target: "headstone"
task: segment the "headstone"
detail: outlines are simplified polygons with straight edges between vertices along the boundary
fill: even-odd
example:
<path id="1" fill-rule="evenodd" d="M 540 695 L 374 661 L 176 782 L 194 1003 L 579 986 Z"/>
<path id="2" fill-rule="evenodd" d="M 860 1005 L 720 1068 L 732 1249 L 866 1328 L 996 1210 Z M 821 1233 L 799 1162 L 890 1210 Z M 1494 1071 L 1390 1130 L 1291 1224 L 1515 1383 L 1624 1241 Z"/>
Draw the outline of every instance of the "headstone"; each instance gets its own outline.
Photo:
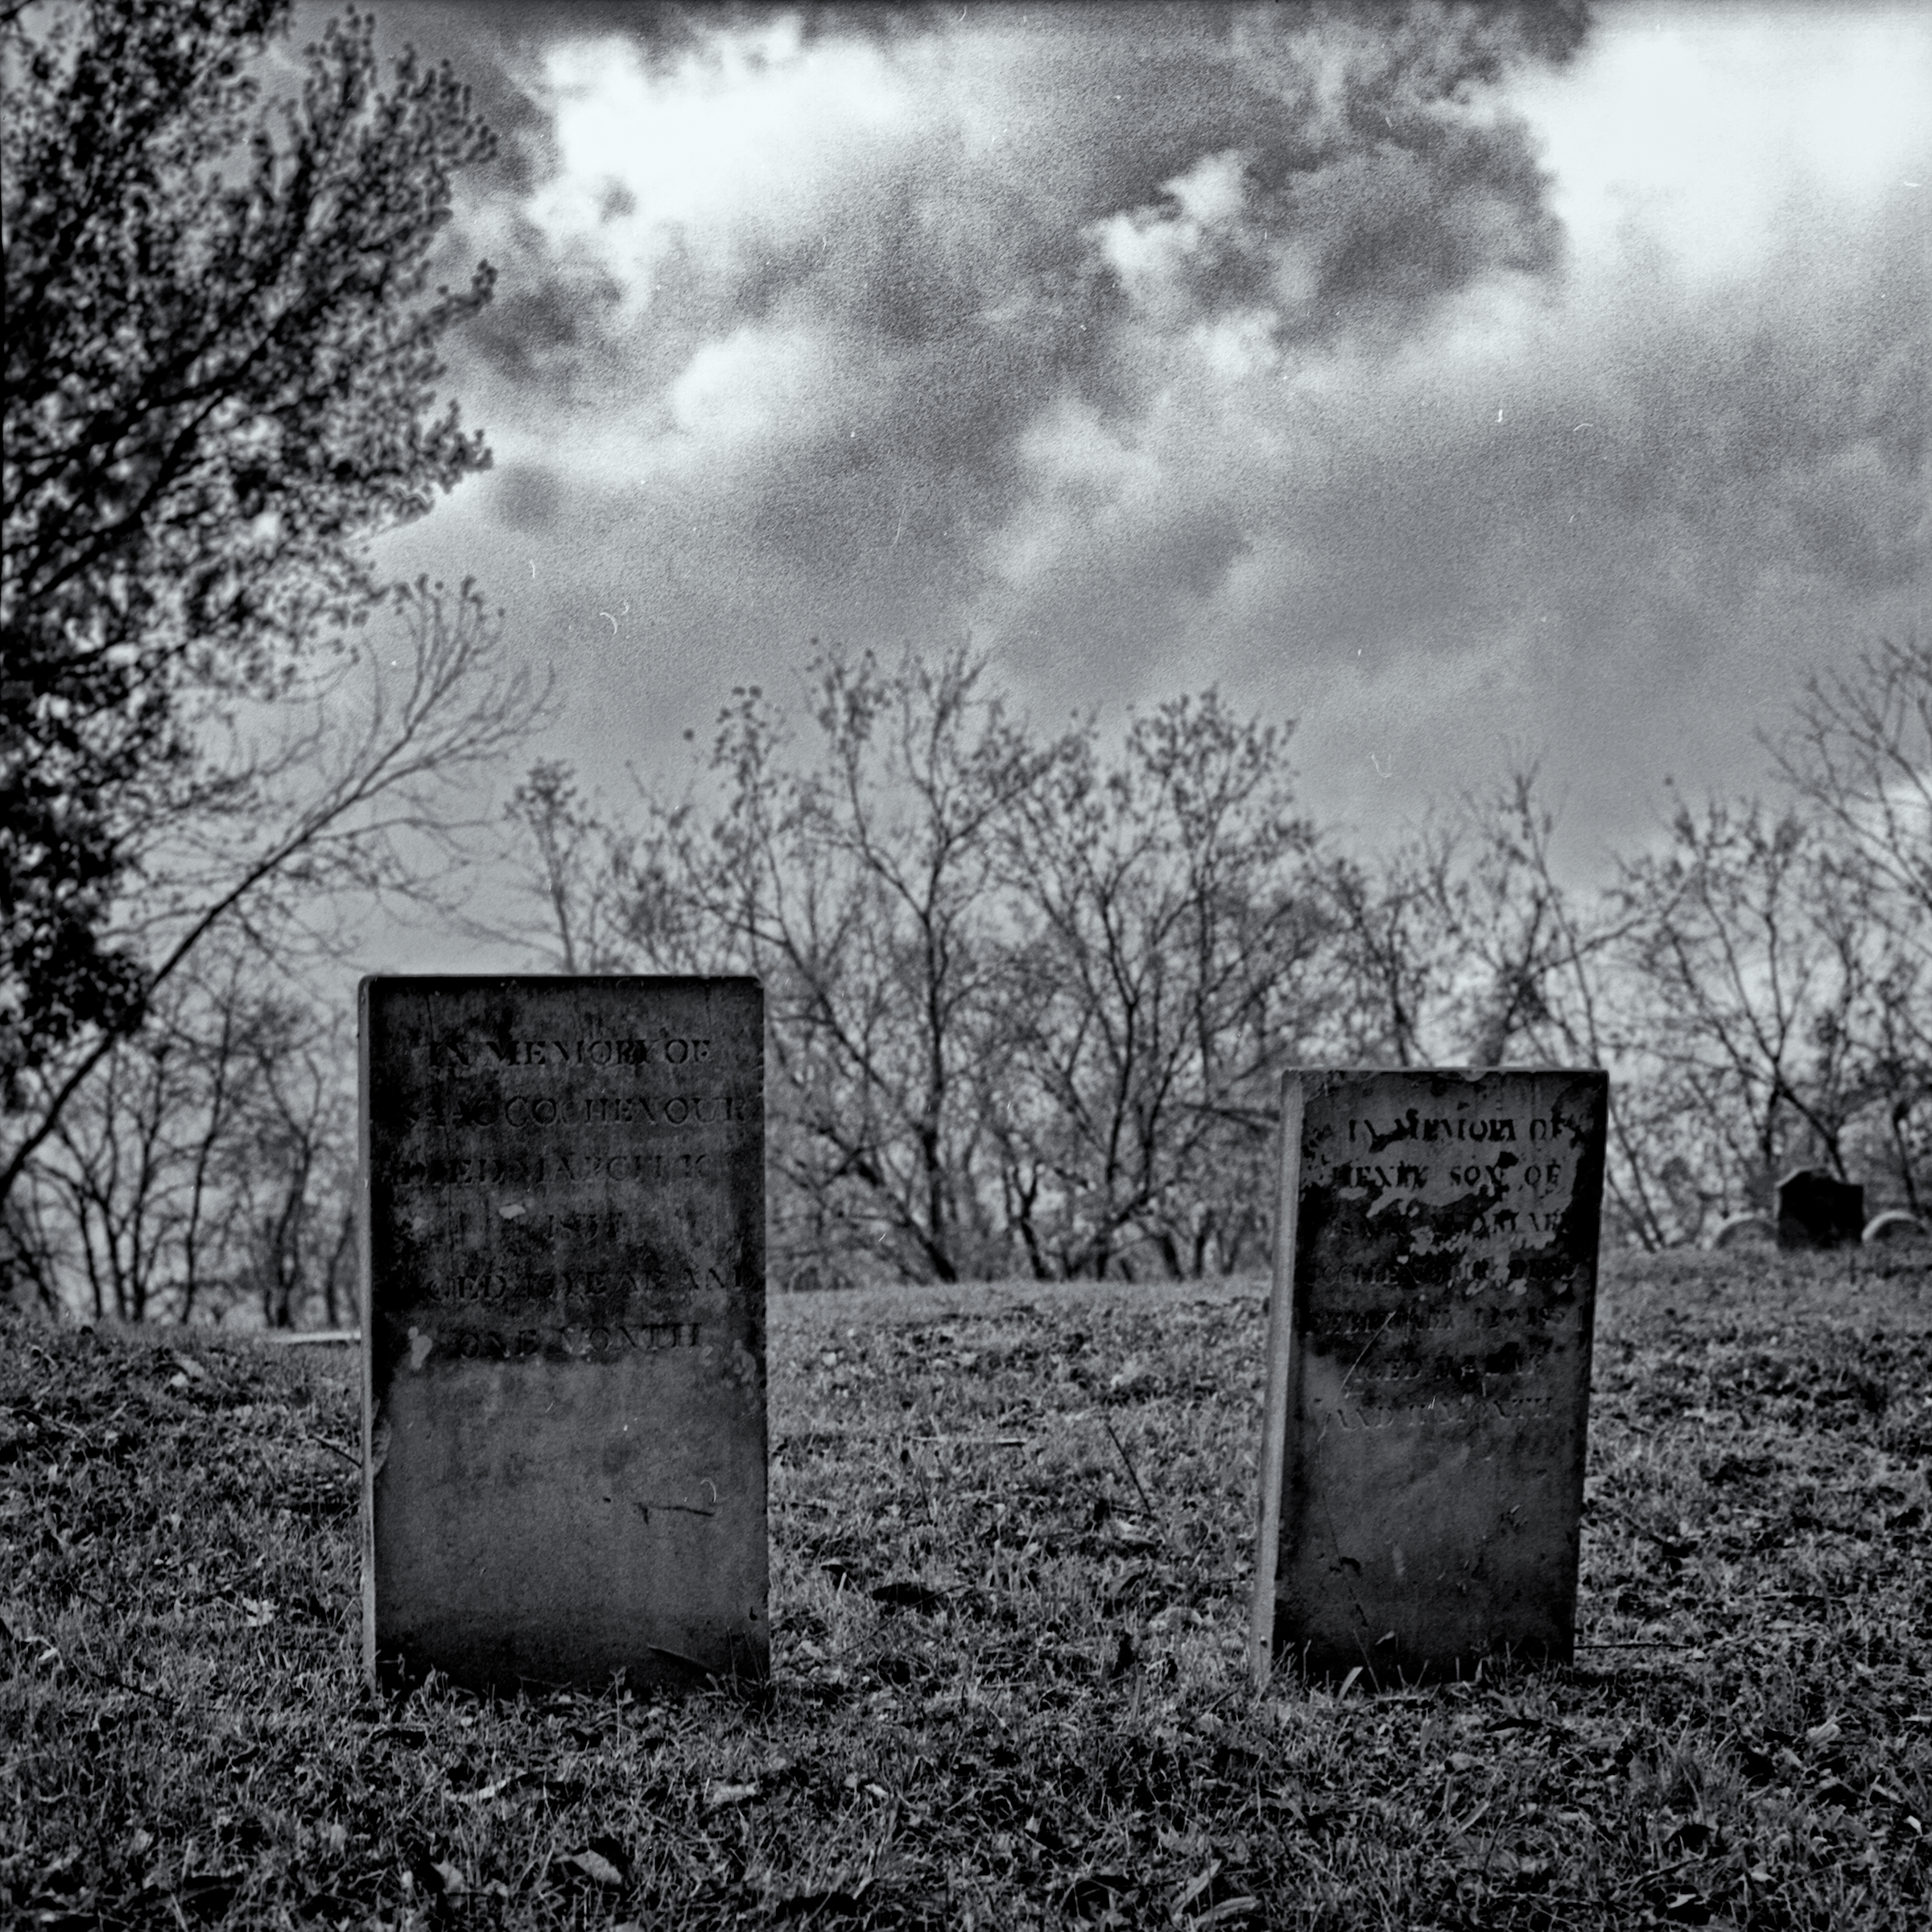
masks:
<path id="1" fill-rule="evenodd" d="M 1732 1248 L 1774 1245 L 1777 1234 L 1776 1225 L 1768 1216 L 1747 1212 L 1729 1216 L 1719 1222 L 1711 1236 L 1708 1247 L 1714 1251 Z"/>
<path id="2" fill-rule="evenodd" d="M 1781 1251 L 1802 1251 L 1831 1249 L 1859 1243 L 1864 1222 L 1863 1186 L 1843 1183 L 1824 1169 L 1811 1168 L 1794 1170 L 1778 1183 L 1777 1192 L 1777 1239 Z"/>
<path id="3" fill-rule="evenodd" d="M 1903 1210 L 1887 1210 L 1874 1216 L 1865 1226 L 1862 1236 L 1863 1243 L 1877 1245 L 1913 1245 L 1932 1241 L 1932 1232 L 1918 1218 Z"/>
<path id="4" fill-rule="evenodd" d="M 751 979 L 373 977 L 360 989 L 363 1220 L 365 1663 L 370 1674 L 408 1679 L 431 1666 L 470 1686 L 604 1686 L 619 1668 L 633 1684 L 711 1674 L 762 1678 L 768 1662 L 762 991 Z"/>
<path id="5" fill-rule="evenodd" d="M 1485 1657 L 1565 1661 L 1571 1657 L 1608 1082 L 1600 1070 L 1478 1072 L 1350 1071 L 1288 1076 L 1262 1453 L 1262 1518 L 1253 1629 L 1257 1670 L 1292 1664 L 1325 1678 L 1360 1669 L 1374 1684 L 1471 1672 Z"/>

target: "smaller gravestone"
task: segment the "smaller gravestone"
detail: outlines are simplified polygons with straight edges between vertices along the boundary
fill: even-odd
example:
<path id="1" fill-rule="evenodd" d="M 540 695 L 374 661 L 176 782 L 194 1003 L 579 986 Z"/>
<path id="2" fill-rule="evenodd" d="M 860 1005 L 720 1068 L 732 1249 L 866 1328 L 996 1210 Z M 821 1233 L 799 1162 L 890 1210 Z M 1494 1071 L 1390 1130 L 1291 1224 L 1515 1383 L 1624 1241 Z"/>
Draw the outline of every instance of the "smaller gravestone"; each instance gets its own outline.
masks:
<path id="1" fill-rule="evenodd" d="M 1916 1245 L 1932 1241 L 1932 1233 L 1916 1216 L 1902 1210 L 1889 1210 L 1875 1216 L 1866 1225 L 1861 1239 L 1864 1244 L 1876 1245 Z"/>
<path id="2" fill-rule="evenodd" d="M 1712 1251 L 1734 1248 L 1769 1246 L 1775 1243 L 1777 1230 L 1770 1218 L 1761 1214 L 1747 1212 L 1728 1216 L 1719 1222 L 1710 1237 L 1708 1245 Z"/>
<path id="3" fill-rule="evenodd" d="M 1825 1169 L 1810 1168 L 1794 1170 L 1779 1182 L 1777 1194 L 1777 1241 L 1781 1251 L 1796 1252 L 1829 1249 L 1859 1244 L 1865 1220 L 1863 1186 L 1842 1182 Z"/>
<path id="4" fill-rule="evenodd" d="M 1374 1685 L 1472 1671 L 1485 1657 L 1571 1657 L 1608 1095 L 1607 1075 L 1585 1071 L 1351 1071 L 1290 1075 L 1284 1090 L 1282 1160 L 1261 1451 L 1262 1513 L 1252 1629 L 1257 1672 L 1281 1661 L 1330 1678 L 1360 1669 Z"/>

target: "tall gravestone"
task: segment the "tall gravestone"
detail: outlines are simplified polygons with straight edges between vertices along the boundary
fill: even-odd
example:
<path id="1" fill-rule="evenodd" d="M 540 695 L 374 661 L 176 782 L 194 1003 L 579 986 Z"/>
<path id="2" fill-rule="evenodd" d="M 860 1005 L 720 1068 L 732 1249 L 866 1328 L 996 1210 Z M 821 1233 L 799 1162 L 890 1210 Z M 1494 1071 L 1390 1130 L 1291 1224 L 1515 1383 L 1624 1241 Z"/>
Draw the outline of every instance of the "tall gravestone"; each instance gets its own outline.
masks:
<path id="1" fill-rule="evenodd" d="M 719 1673 L 761 1678 L 768 1661 L 762 991 L 745 979 L 374 977 L 362 981 L 360 1003 L 363 1205 L 365 1662 L 370 1672 L 409 1677 L 431 1666 L 472 1686 L 601 1685 L 620 1667 L 634 1683 Z"/>
<path id="2" fill-rule="evenodd" d="M 1466 1672 L 1499 1653 L 1563 1662 L 1572 1654 L 1608 1088 L 1605 1073 L 1587 1070 L 1480 1072 L 1353 1071 L 1291 1074 L 1285 1088 L 1274 1293 L 1271 1302 L 1253 1638 L 1257 1671 L 1291 1663 L 1329 1678 L 1360 1667 L 1374 1683 Z"/>

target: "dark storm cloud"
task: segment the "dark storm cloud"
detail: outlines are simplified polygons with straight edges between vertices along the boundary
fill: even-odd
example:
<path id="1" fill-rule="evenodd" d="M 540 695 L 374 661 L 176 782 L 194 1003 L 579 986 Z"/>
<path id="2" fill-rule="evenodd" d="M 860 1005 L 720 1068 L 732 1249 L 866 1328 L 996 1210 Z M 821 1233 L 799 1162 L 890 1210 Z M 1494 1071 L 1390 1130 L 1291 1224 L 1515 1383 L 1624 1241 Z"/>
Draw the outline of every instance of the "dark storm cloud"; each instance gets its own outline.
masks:
<path id="1" fill-rule="evenodd" d="M 1827 264 L 1794 240 L 1752 287 L 1695 295 L 1634 279 L 1582 311 L 1530 305 L 1516 315 L 1506 353 L 1439 341 L 1427 353 L 1331 366 L 1329 381 L 1297 393 L 1260 371 L 1241 384 L 1245 409 L 1178 408 L 1153 430 L 1164 489 L 1088 493 L 1062 524 L 1051 573 L 1013 617 L 1071 654 L 1121 649 L 1117 606 L 1159 601 L 1172 628 L 1213 638 L 1223 663 L 1284 650 L 1318 657 L 1357 647 L 1398 663 L 1543 633 L 1551 650 L 1613 650 L 1629 667 L 1655 652 L 1691 658 L 1738 630 L 1776 622 L 1794 584 L 1864 596 L 1909 588 L 1925 568 L 1923 271 L 1900 233 L 1880 230 L 1847 252 L 1841 231 Z M 1186 506 L 1240 504 L 1239 583 L 1176 570 L 1169 540 Z M 1031 520 L 1053 514 L 1060 473 L 1091 478 L 1090 463 L 1043 457 Z M 1149 388 L 1174 370 L 1150 349 Z M 1142 647 L 1151 661 L 1166 649 L 1155 631 Z"/>
<path id="2" fill-rule="evenodd" d="M 567 661 L 586 699 L 582 732 L 635 749 L 670 720 L 702 724 L 732 681 L 772 681 L 814 631 L 890 648 L 974 631 L 1042 707 L 1149 698 L 1221 678 L 1245 699 L 1309 719 L 1296 742 L 1309 770 L 1424 772 L 1507 731 L 1607 767 L 1686 770 L 1673 733 L 1752 734 L 1737 695 L 1794 689 L 1805 670 L 1910 607 L 1924 564 L 1925 251 L 1887 19 L 1839 41 L 1783 13 L 1620 11 L 1556 79 L 1506 10 L 1316 14 L 1308 10 L 1069 8 L 929 12 L 890 32 L 795 29 L 784 13 L 696 14 L 679 35 L 635 31 L 633 19 L 501 32 L 491 45 L 522 170 L 468 200 L 453 247 L 499 264 L 498 301 L 455 358 L 451 383 L 497 448 L 499 473 L 435 519 L 436 541 L 513 569 L 525 630 Z M 1554 56 L 1575 53 L 1574 18 L 1536 12 Z"/>
<path id="3" fill-rule="evenodd" d="M 490 254 L 502 275 L 497 304 L 471 337 L 490 415 L 513 420 L 530 404 L 622 415 L 646 468 L 655 442 L 679 436 L 679 489 L 729 492 L 752 540 L 843 570 L 881 534 L 967 557 L 1026 501 L 1026 445 L 1063 398 L 1129 423 L 1146 404 L 1138 336 L 1252 309 L 1278 345 L 1364 330 L 1397 337 L 1446 292 L 1498 270 L 1546 270 L 1557 246 L 1525 134 L 1480 91 L 1524 52 L 1507 10 L 1486 10 L 1389 35 L 1352 14 L 1181 8 L 923 15 L 891 37 L 784 36 L 784 17 L 754 11 L 625 32 L 565 71 L 541 33 L 493 27 L 525 98 L 508 143 L 542 159 L 514 210 L 489 199 L 456 244 Z M 709 87 L 720 115 L 776 102 L 777 182 L 749 167 L 742 193 L 690 192 L 671 175 L 707 167 L 703 153 L 667 147 L 648 165 L 652 128 Z M 807 368 L 767 395 L 756 447 L 720 439 L 713 471 L 698 457 L 721 398 L 706 353 L 729 349 L 749 373 L 808 343 Z M 1183 588 L 1246 543 L 1238 530 L 1209 543 L 1162 541 L 1149 554 L 1184 559 Z M 1188 182 L 1205 166 L 1228 179 L 1213 208 L 1191 211 Z M 821 111 L 802 130 L 782 90 L 789 72 Z M 610 124 L 584 135 L 600 89 L 614 102 Z M 677 386 L 698 379 L 708 402 L 679 411 Z M 1179 529 L 1226 521 L 1183 507 Z"/>

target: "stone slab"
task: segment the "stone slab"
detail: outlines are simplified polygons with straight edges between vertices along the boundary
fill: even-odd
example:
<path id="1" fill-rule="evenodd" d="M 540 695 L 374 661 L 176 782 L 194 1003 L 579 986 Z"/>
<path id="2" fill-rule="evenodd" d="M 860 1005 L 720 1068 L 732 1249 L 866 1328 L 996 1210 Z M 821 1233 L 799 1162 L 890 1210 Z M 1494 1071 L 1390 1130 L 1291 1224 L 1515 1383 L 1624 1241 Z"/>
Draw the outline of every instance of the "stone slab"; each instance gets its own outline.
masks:
<path id="1" fill-rule="evenodd" d="M 1827 1249 L 1859 1244 L 1865 1221 L 1863 1186 L 1841 1181 L 1827 1170 L 1810 1168 L 1794 1170 L 1778 1183 L 1777 1191 L 1777 1241 L 1781 1251 L 1798 1252 Z"/>
<path id="2" fill-rule="evenodd" d="M 1776 1240 L 1776 1225 L 1769 1216 L 1747 1212 L 1727 1216 L 1715 1226 L 1707 1245 L 1714 1251 L 1733 1248 L 1774 1245 Z"/>
<path id="3" fill-rule="evenodd" d="M 602 1686 L 621 1668 L 633 1684 L 714 1674 L 762 1678 L 768 1663 L 762 991 L 747 979 L 381 977 L 364 980 L 360 992 L 363 1216 L 365 1664 L 372 1674 L 409 1678 L 432 1666 L 467 1686 Z"/>
<path id="4" fill-rule="evenodd" d="M 1914 1246 L 1932 1242 L 1932 1230 L 1908 1211 L 1886 1210 L 1873 1216 L 1863 1230 L 1862 1242 L 1876 1245 Z"/>
<path id="5" fill-rule="evenodd" d="M 1291 1075 L 1286 1101 L 1276 1290 L 1271 1306 L 1261 1544 L 1254 1617 L 1257 1668 L 1292 1664 L 1320 1677 L 1361 1669 L 1376 1685 L 1468 1672 L 1498 1653 L 1558 1662 L 1572 1656 L 1608 1090 L 1606 1074 L 1590 1071 L 1336 1071 Z"/>

